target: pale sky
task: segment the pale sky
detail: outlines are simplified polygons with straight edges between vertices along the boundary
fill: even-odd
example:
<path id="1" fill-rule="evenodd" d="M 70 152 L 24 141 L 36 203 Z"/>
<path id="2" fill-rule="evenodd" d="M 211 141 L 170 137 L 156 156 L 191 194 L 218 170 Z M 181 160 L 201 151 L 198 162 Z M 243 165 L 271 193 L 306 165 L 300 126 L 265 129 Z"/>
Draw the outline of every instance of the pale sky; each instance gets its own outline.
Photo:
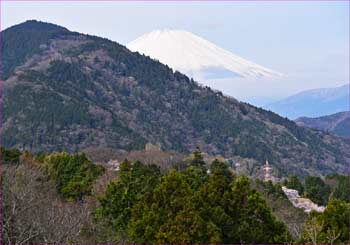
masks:
<path id="1" fill-rule="evenodd" d="M 326 87 L 332 87 L 345 84 L 349 81 L 349 1 L 318 1 L 278 2 L 274 1 L 262 2 L 257 1 L 245 2 L 234 1 L 230 2 L 207 1 L 203 2 L 137 2 L 108 1 L 102 2 L 83 1 L 77 2 L 56 2 L 52 1 L 28 2 L 19 2 L 1 1 L 1 30 L 29 19 L 34 19 L 54 23 L 65 27 L 71 30 L 109 38 L 124 45 L 145 33 L 157 29 L 171 28 L 187 30 L 212 42 L 244 58 L 287 75 L 289 78 L 279 81 L 231 81 L 223 80 L 210 82 L 210 85 L 240 99 L 260 103 L 266 103 L 306 89 Z"/>

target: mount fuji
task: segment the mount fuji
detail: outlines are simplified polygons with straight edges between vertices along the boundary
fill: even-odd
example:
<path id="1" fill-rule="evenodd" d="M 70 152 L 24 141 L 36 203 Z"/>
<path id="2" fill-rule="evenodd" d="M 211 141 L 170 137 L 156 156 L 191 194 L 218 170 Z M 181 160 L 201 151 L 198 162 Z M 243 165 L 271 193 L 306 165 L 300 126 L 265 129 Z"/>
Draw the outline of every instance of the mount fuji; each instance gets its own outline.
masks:
<path id="1" fill-rule="evenodd" d="M 167 29 L 163 30 L 158 30 L 145 34 L 126 45 L 131 50 L 147 55 L 154 59 L 156 59 L 172 68 L 181 72 L 199 81 L 203 80 L 219 78 L 231 78 L 235 77 L 255 79 L 259 78 L 274 79 L 283 77 L 284 75 L 280 73 L 264 67 L 253 62 L 242 58 L 206 40 L 187 31 L 181 30 L 172 30 Z"/>

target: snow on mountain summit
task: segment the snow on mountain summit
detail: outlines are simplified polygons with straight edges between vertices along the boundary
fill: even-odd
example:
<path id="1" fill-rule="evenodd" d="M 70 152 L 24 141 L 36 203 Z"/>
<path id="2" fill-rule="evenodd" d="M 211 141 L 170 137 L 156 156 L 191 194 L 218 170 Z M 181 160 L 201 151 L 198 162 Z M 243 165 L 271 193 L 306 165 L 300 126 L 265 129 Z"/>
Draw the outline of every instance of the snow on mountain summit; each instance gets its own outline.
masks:
<path id="1" fill-rule="evenodd" d="M 282 74 L 249 61 L 238 56 L 206 40 L 187 31 L 181 30 L 172 30 L 167 29 L 163 30 L 158 30 L 145 34 L 131 42 L 127 46 L 130 50 L 139 52 L 158 60 L 174 69 L 182 72 L 197 79 L 225 77 L 261 78 L 278 78 L 283 76 Z"/>

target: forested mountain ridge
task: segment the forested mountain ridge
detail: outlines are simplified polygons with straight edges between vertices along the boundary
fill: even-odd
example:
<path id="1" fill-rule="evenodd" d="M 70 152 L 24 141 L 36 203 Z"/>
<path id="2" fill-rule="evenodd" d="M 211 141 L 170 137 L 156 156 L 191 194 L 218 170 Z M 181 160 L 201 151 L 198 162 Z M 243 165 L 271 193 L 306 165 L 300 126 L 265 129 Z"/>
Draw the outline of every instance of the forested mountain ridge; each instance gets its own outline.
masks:
<path id="1" fill-rule="evenodd" d="M 296 119 L 295 121 L 298 125 L 307 127 L 321 130 L 333 133 L 333 134 L 345 137 L 350 137 L 350 111 L 343 111 L 345 112 L 341 112 L 326 116 L 319 117 L 315 118 L 303 117 Z"/>
<path id="2" fill-rule="evenodd" d="M 50 24 L 34 21 L 28 21 L 2 32 L 2 63 L 1 76 L 4 80 L 4 92 L 1 96 L 4 114 L 1 129 L 4 146 L 35 151 L 78 151 L 88 147 L 101 146 L 123 149 L 142 149 L 147 142 L 160 144 L 163 149 L 187 153 L 197 146 L 210 155 L 222 155 L 227 158 L 238 156 L 263 162 L 268 159 L 275 169 L 284 174 L 292 172 L 302 175 L 323 174 L 346 171 L 346 165 L 350 163 L 350 141 L 321 132 L 297 126 L 294 122 L 262 109 L 237 101 L 207 87 L 203 87 L 179 72 L 174 72 L 168 67 L 145 56 L 130 51 L 120 44 L 101 38 L 68 31 L 67 29 Z"/>

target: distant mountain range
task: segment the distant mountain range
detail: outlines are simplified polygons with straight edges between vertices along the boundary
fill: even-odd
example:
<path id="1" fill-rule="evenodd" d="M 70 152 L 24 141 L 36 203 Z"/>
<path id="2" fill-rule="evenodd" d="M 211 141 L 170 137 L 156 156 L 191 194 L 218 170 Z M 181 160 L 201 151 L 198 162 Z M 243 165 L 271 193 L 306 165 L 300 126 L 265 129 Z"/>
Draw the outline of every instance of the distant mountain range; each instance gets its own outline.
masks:
<path id="1" fill-rule="evenodd" d="M 132 51 L 117 43 L 103 38 L 81 34 L 56 25 L 35 21 L 28 21 L 2 31 L 1 53 L 3 62 L 0 74 L 4 91 L 0 96 L 3 107 L 3 114 L 0 131 L 3 144 L 7 147 L 13 147 L 34 152 L 47 151 L 81 151 L 87 148 L 100 147 L 129 150 L 143 149 L 148 142 L 155 145 L 159 144 L 163 150 L 171 150 L 187 154 L 198 147 L 211 156 L 220 155 L 228 159 L 239 158 L 239 162 L 249 167 L 251 173 L 259 171 L 266 160 L 270 162 L 276 176 L 285 176 L 292 172 L 299 175 L 323 175 L 335 173 L 345 173 L 350 162 L 350 140 L 296 125 L 296 123 L 271 112 L 241 102 L 201 85 L 179 72 L 175 72 L 167 66 L 148 57 Z"/>
<path id="2" fill-rule="evenodd" d="M 157 30 L 143 35 L 127 45 L 130 50 L 139 52 L 158 60 L 174 69 L 179 71 L 197 80 L 214 79 L 231 77 L 256 78 L 279 78 L 284 76 L 280 73 L 269 69 L 242 58 L 206 40 L 187 31 L 181 30 L 172 30 L 167 29 L 163 30 Z"/>
<path id="3" fill-rule="evenodd" d="M 345 137 L 350 137 L 350 111 L 345 111 L 347 112 L 342 112 L 327 116 L 320 117 L 316 118 L 312 118 L 302 117 L 295 120 L 298 125 L 321 130 L 329 132 L 334 134 L 337 135 Z"/>
<path id="4" fill-rule="evenodd" d="M 343 86 L 332 88 L 326 88 L 309 90 L 301 92 L 287 98 L 271 104 L 264 106 L 265 109 L 268 109 L 280 115 L 287 117 L 291 119 L 295 119 L 301 117 L 318 117 L 333 114 L 335 113 L 349 110 L 350 99 L 349 94 L 349 85 L 343 85 Z"/>

